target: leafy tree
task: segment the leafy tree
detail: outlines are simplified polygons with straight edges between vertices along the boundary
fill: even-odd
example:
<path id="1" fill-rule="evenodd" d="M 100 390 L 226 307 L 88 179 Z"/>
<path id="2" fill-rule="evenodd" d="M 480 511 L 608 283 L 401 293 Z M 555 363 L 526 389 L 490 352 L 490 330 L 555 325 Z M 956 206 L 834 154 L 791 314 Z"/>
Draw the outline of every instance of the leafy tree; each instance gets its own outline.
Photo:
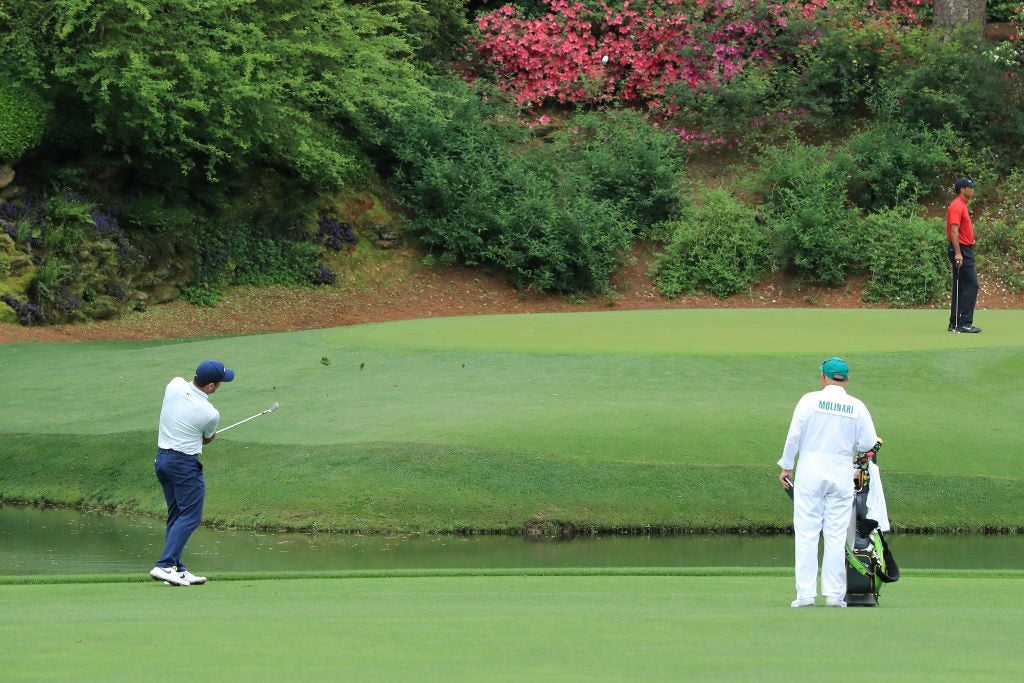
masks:
<path id="1" fill-rule="evenodd" d="M 60 113 L 88 121 L 90 138 L 73 141 L 117 154 L 141 167 L 155 169 L 169 164 L 187 176 L 198 174 L 198 181 L 218 179 L 232 169 L 255 163 L 290 168 L 306 182 L 325 187 L 339 187 L 359 166 L 359 146 L 380 139 L 384 125 L 406 108 L 425 105 L 427 92 L 414 59 L 414 43 L 404 23 L 424 10 L 412 0 L 344 4 L 327 0 L 200 0 L 169 2 L 154 0 L 56 0 L 44 4 L 31 0 L 11 0 L 0 18 L 0 49 L 10 56 L 6 67 L 50 94 Z"/>

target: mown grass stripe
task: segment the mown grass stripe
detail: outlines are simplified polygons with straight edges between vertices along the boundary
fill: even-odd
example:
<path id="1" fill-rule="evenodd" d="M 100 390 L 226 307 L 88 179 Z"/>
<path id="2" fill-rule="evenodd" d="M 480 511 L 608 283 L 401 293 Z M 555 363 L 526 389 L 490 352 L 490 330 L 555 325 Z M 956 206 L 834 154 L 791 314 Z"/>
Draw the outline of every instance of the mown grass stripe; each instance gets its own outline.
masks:
<path id="1" fill-rule="evenodd" d="M 554 568 L 505 568 L 405 569 L 270 572 L 224 572 L 210 578 L 210 584 L 200 589 L 205 590 L 219 582 L 256 581 L 376 579 L 462 577 L 550 577 L 633 576 L 638 577 L 661 576 L 692 577 L 782 577 L 792 575 L 792 569 L 787 567 L 558 567 Z M 130 574 L 0 576 L 0 586 L 109 583 L 155 583 L 146 573 Z M 1024 570 L 909 569 L 902 572 L 901 580 L 912 580 L 916 578 L 989 579 L 1024 579 Z"/>

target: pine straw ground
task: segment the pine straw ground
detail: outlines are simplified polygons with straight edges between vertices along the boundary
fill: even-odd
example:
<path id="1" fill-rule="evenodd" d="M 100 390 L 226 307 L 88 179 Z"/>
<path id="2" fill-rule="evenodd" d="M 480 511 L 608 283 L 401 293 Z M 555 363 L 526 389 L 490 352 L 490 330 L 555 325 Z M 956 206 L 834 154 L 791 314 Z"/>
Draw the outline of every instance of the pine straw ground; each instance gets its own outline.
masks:
<path id="1" fill-rule="evenodd" d="M 648 276 L 651 253 L 638 246 L 630 262 L 617 275 L 613 282 L 614 294 L 588 298 L 562 297 L 519 291 L 504 278 L 477 269 L 426 267 L 412 249 L 398 249 L 348 272 L 341 268 L 336 285 L 316 288 L 236 287 L 227 291 L 220 303 L 212 307 L 194 306 L 180 300 L 115 320 L 36 327 L 0 323 L 0 343 L 35 341 L 135 340 L 201 337 L 301 330 L 415 318 L 514 313 L 649 309 L 797 307 L 824 308 L 880 307 L 861 301 L 862 280 L 854 280 L 842 287 L 832 289 L 798 284 L 782 276 L 771 277 L 746 293 L 723 299 L 706 295 L 666 299 L 660 295 Z M 1024 293 L 1014 292 L 983 274 L 977 309 L 1024 309 Z M 946 302 L 936 303 L 937 326 L 944 323 Z M 978 315 L 979 324 L 984 327 L 984 316 Z"/>

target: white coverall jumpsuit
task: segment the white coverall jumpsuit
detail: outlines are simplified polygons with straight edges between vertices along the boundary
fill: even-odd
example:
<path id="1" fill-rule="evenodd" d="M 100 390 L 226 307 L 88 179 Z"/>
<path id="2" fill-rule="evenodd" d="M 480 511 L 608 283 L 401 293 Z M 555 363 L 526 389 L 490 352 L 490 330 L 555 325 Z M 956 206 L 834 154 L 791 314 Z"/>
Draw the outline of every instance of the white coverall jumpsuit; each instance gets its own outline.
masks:
<path id="1" fill-rule="evenodd" d="M 868 451 L 878 439 L 870 414 L 862 401 L 847 394 L 843 386 L 827 385 L 822 390 L 804 394 L 795 408 L 782 456 L 778 463 L 780 469 L 793 470 L 799 453 L 799 469 L 795 472 L 794 491 L 795 571 L 797 600 L 812 599 L 817 596 L 818 551 L 819 537 L 824 536 L 821 587 L 823 596 L 843 600 L 846 592 L 845 548 L 854 494 L 852 463 L 854 453 Z"/>

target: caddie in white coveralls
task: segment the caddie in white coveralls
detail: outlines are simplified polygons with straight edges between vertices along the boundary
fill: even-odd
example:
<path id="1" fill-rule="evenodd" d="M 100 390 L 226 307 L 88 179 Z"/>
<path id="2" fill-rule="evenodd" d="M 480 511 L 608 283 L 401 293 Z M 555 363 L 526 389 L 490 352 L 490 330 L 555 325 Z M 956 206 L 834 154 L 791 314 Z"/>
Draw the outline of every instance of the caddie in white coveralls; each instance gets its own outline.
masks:
<path id="1" fill-rule="evenodd" d="M 821 590 L 829 607 L 845 607 L 846 582 L 845 551 L 854 494 L 852 467 L 854 453 L 868 451 L 879 440 L 870 415 L 864 403 L 847 393 L 845 387 L 849 374 L 848 364 L 838 356 L 823 361 L 820 367 L 822 390 L 804 394 L 795 408 L 782 456 L 778 463 L 783 487 L 788 488 L 787 479 L 794 483 L 794 510 L 796 599 L 791 607 L 814 606 L 817 593 L 818 549 L 820 535 L 824 537 Z M 793 470 L 798 455 L 800 467 L 794 479 Z"/>

